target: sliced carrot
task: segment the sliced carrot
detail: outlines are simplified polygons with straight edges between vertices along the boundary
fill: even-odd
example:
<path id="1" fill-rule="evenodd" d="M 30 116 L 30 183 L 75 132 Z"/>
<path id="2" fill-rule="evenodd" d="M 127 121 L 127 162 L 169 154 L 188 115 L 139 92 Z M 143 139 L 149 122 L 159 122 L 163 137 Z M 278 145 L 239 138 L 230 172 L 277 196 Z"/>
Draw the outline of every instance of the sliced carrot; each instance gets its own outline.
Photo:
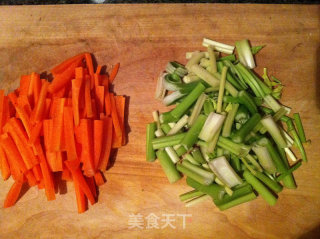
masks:
<path id="1" fill-rule="evenodd" d="M 86 211 L 88 209 L 87 200 L 87 199 L 82 189 L 81 190 L 80 184 L 78 180 L 74 180 L 74 184 L 76 197 L 78 210 L 78 213 L 82 213 Z"/>
<path id="2" fill-rule="evenodd" d="M 11 174 L 9 165 L 7 157 L 1 145 L 0 146 L 0 157 L 1 173 L 3 180 L 7 180 L 10 176 Z"/>
<path id="3" fill-rule="evenodd" d="M 110 73 L 109 80 L 110 83 L 112 83 L 116 76 L 119 70 L 120 64 L 121 63 L 117 63 L 112 69 Z"/>
<path id="4" fill-rule="evenodd" d="M 63 161 L 65 160 L 65 156 L 63 152 L 59 151 L 61 152 L 56 152 L 56 156 L 55 160 L 54 164 L 55 162 L 53 169 L 54 167 L 54 172 L 62 172 L 63 170 Z"/>
<path id="5" fill-rule="evenodd" d="M 30 85 L 31 77 L 30 75 L 22 75 L 20 79 L 20 86 L 19 88 L 20 90 L 19 94 L 20 96 L 23 95 L 27 96 L 28 95 L 29 85 Z"/>
<path id="6" fill-rule="evenodd" d="M 94 83 L 94 69 L 93 64 L 92 57 L 90 53 L 85 53 L 85 58 L 87 67 L 89 72 L 90 78 L 90 89 L 93 89 Z"/>
<path id="7" fill-rule="evenodd" d="M 61 140 L 63 128 L 63 112 L 65 104 L 65 98 L 59 98 L 61 99 L 57 99 L 57 105 L 55 106 L 53 118 L 53 128 L 51 138 L 50 150 L 53 151 L 60 151 L 61 149 Z"/>
<path id="8" fill-rule="evenodd" d="M 44 120 L 43 123 L 43 129 L 44 143 L 46 151 L 48 151 L 51 143 L 51 137 L 53 136 L 51 136 L 53 124 L 53 120 Z"/>
<path id="9" fill-rule="evenodd" d="M 39 190 L 42 189 L 46 188 L 45 187 L 44 181 L 42 178 L 38 183 L 37 185 Z"/>
<path id="10" fill-rule="evenodd" d="M 94 120 L 94 130 L 93 128 L 94 139 L 93 144 L 94 142 L 94 167 L 95 171 L 97 170 L 100 158 L 102 147 L 103 134 L 105 133 L 103 132 L 104 126 L 104 121 L 102 120 Z"/>
<path id="11" fill-rule="evenodd" d="M 51 152 L 47 151 L 46 153 L 46 157 L 47 161 L 49 167 L 52 172 L 59 172 L 60 170 L 59 165 L 57 165 L 57 152 Z"/>
<path id="12" fill-rule="evenodd" d="M 11 119 L 3 128 L 5 132 L 9 133 L 13 140 L 27 168 L 27 169 L 31 169 L 33 166 L 37 164 L 37 160 L 34 155 L 32 149 L 28 146 L 26 136 L 25 136 L 23 131 L 19 126 L 19 121 L 14 118 L 11 118 Z"/>
<path id="13" fill-rule="evenodd" d="M 54 185 L 53 176 L 50 170 L 46 159 L 41 145 L 39 141 L 35 145 L 38 152 L 40 164 L 41 172 L 43 176 L 43 181 L 44 183 L 47 200 L 54 200 L 55 198 L 55 192 Z"/>
<path id="14" fill-rule="evenodd" d="M 93 117 L 93 113 L 91 97 L 90 88 L 90 79 L 88 75 L 87 75 L 85 79 L 85 104 L 86 114 L 87 118 L 91 118 Z"/>
<path id="15" fill-rule="evenodd" d="M 47 98 L 45 102 L 45 106 L 44 117 L 43 115 L 44 119 L 45 119 L 50 117 L 50 113 L 51 105 L 52 100 L 49 98 Z"/>
<path id="16" fill-rule="evenodd" d="M 100 186 L 104 184 L 105 182 L 104 176 L 103 175 L 101 171 L 97 171 L 94 176 L 95 182 L 97 186 Z"/>
<path id="17" fill-rule="evenodd" d="M 63 167 L 62 176 L 62 180 L 68 181 L 72 181 L 72 175 L 70 171 L 65 165 L 64 163 Z"/>
<path id="18" fill-rule="evenodd" d="M 27 169 L 19 152 L 14 142 L 11 137 L 7 134 L 6 133 L 2 135 L 1 136 L 1 141 L 2 147 L 6 154 L 8 162 L 10 166 L 11 173 L 13 174 L 13 168 L 15 168 L 19 171 L 23 173 L 24 173 L 28 170 Z"/>
<path id="19" fill-rule="evenodd" d="M 78 67 L 76 68 L 75 69 L 75 79 L 83 79 L 84 77 L 84 68 L 82 67 Z"/>
<path id="20" fill-rule="evenodd" d="M 85 177 L 85 178 L 90 189 L 95 199 L 97 196 L 97 190 L 94 178 L 94 176 L 90 177 Z"/>
<path id="21" fill-rule="evenodd" d="M 40 75 L 34 72 L 32 73 L 31 74 L 31 79 L 33 91 L 34 103 L 34 105 L 36 105 L 39 99 L 39 97 L 41 89 L 41 84 L 42 84 L 41 82 Z"/>
<path id="22" fill-rule="evenodd" d="M 105 90 L 105 87 L 103 86 L 97 86 L 95 89 L 95 99 L 96 99 L 95 101 L 97 105 L 98 114 L 100 115 L 100 113 L 104 113 L 104 106 L 105 92 L 104 94 Z"/>
<path id="23" fill-rule="evenodd" d="M 55 67 L 50 70 L 52 74 L 57 75 L 55 74 L 60 74 L 67 70 L 73 63 L 79 61 L 79 59 L 83 60 L 84 58 L 84 54 L 86 53 L 81 53 L 64 61 Z"/>
<path id="24" fill-rule="evenodd" d="M 65 163 L 69 170 L 71 171 L 74 183 L 76 181 L 77 181 L 81 189 L 87 197 L 90 202 L 93 205 L 95 203 L 95 199 L 90 189 L 79 167 L 79 163 L 75 161 L 78 161 L 79 160 L 72 160 L 68 161 L 65 161 Z M 75 167 L 75 165 L 78 165 L 78 167 Z"/>
<path id="25" fill-rule="evenodd" d="M 19 95 L 19 97 L 17 99 L 17 103 L 19 107 L 23 108 L 26 112 L 29 118 L 31 116 L 31 112 L 32 112 L 31 106 L 28 98 L 27 95 Z"/>
<path id="26" fill-rule="evenodd" d="M 96 119 L 97 119 L 98 115 L 98 113 L 97 104 L 95 102 L 97 101 L 94 99 L 95 98 L 91 99 L 92 111 L 93 117 L 91 118 Z"/>
<path id="27" fill-rule="evenodd" d="M 102 66 L 100 65 L 98 65 L 96 70 L 95 74 L 100 75 L 102 68 Z"/>
<path id="28" fill-rule="evenodd" d="M 34 127 L 32 129 L 29 141 L 27 142 L 31 145 L 35 144 L 35 143 L 39 137 L 40 137 L 43 125 L 43 121 L 39 121 L 41 122 L 36 123 Z"/>
<path id="29" fill-rule="evenodd" d="M 66 85 L 65 87 L 62 88 L 53 93 L 52 96 L 56 98 L 61 98 L 65 97 L 67 91 L 66 89 Z M 69 83 L 65 84 L 67 85 Z"/>
<path id="30" fill-rule="evenodd" d="M 79 100 L 80 92 L 82 84 L 82 78 L 78 78 L 74 80 L 72 80 L 72 104 L 73 108 L 74 122 L 76 126 L 79 125 L 80 116 L 79 115 Z"/>
<path id="31" fill-rule="evenodd" d="M 120 146 L 125 144 L 126 142 L 126 135 L 124 122 L 125 114 L 125 104 L 126 98 L 123 96 L 115 96 L 115 99 L 116 107 L 119 119 L 122 131 L 121 144 Z"/>
<path id="32" fill-rule="evenodd" d="M 110 94 L 109 92 L 105 90 L 105 111 L 107 116 L 110 116 L 111 115 L 112 107 L 110 97 L 111 99 Z"/>
<path id="33" fill-rule="evenodd" d="M 84 175 L 89 176 L 87 177 L 94 176 L 95 169 L 94 171 L 93 141 L 93 121 L 89 119 L 81 119 L 80 121 L 80 125 L 79 125 L 81 133 L 81 141 L 82 149 L 81 158 L 83 163 L 83 167 Z"/>
<path id="34" fill-rule="evenodd" d="M 37 181 L 32 170 L 28 170 L 25 174 L 25 175 L 27 179 L 27 181 L 30 187 L 37 185 Z"/>
<path id="35" fill-rule="evenodd" d="M 32 171 L 37 181 L 40 181 L 43 177 L 40 166 L 40 164 L 35 165 L 32 169 Z"/>
<path id="36" fill-rule="evenodd" d="M 49 81 L 48 83 L 47 81 L 42 85 L 41 90 L 39 94 L 39 98 L 35 107 L 34 120 L 37 122 L 45 118 L 46 100 L 47 93 L 49 85 Z"/>
<path id="37" fill-rule="evenodd" d="M 98 168 L 103 171 L 107 168 L 111 150 L 112 140 L 112 131 L 113 133 L 112 119 L 109 117 L 106 118 L 102 120 L 106 121 L 104 123 L 104 132 L 103 136 L 104 136 L 102 145 L 102 149 Z"/>
<path id="38" fill-rule="evenodd" d="M 101 76 L 98 74 L 94 74 L 94 86 L 95 88 L 101 85 Z"/>
<path id="39" fill-rule="evenodd" d="M 115 103 L 115 98 L 113 93 L 110 93 L 111 109 L 111 115 L 114 128 L 115 134 L 117 137 L 121 137 L 122 135 L 122 130 L 117 111 Z"/>
<path id="40" fill-rule="evenodd" d="M 16 110 L 18 115 L 21 120 L 26 131 L 28 136 L 30 137 L 31 133 L 31 125 L 28 114 L 27 113 L 24 109 L 24 108 L 19 107 L 17 101 L 17 95 L 16 97 L 15 93 L 10 93 L 8 96 L 10 100 L 14 106 Z"/>
<path id="41" fill-rule="evenodd" d="M 66 139 L 65 144 L 66 142 L 66 148 L 68 159 L 69 160 L 73 160 L 77 158 L 78 157 L 77 154 L 75 140 L 75 136 L 73 122 L 73 112 L 72 114 L 73 109 L 70 107 L 65 107 L 64 110 L 64 138 Z"/>
<path id="42" fill-rule="evenodd" d="M 15 204 L 19 197 L 23 184 L 22 182 L 17 181 L 15 182 L 14 182 L 8 193 L 4 202 L 4 208 L 7 208 L 13 206 Z"/>
<path id="43" fill-rule="evenodd" d="M 50 93 L 54 93 L 58 91 L 62 88 L 67 84 L 71 82 L 71 81 L 74 77 L 75 73 L 75 68 L 80 66 L 82 61 L 82 58 L 80 58 L 72 63 L 68 68 L 63 71 L 63 72 L 56 75 L 55 76 L 48 89 L 48 90 Z"/>

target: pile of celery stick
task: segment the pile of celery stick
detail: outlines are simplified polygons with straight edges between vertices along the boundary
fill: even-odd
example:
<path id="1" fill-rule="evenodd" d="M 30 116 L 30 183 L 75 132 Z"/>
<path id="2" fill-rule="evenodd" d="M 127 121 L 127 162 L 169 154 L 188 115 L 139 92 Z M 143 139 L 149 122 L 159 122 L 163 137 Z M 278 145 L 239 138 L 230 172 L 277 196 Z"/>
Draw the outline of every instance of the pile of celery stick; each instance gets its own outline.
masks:
<path id="1" fill-rule="evenodd" d="M 304 147 L 307 142 L 299 114 L 295 113 L 290 117 L 290 108 L 279 103 L 283 86 L 279 80 L 273 76 L 269 77 L 265 68 L 262 77 L 252 70 L 256 67 L 254 57 L 264 46 L 251 47 L 248 40 L 237 41 L 234 46 L 228 45 L 214 41 L 205 38 L 202 44 L 207 51 L 186 52 L 187 64 L 183 65 L 174 61 L 168 63 L 165 70 L 159 77 L 156 90 L 156 98 L 162 101 L 166 106 L 175 105 L 172 110 L 159 114 L 157 110 L 153 112 L 154 122 L 147 124 L 146 159 L 151 162 L 158 159 L 170 183 L 178 182 L 185 174 L 187 184 L 191 187 L 191 191 L 180 195 L 180 199 L 188 207 L 210 198 L 221 211 L 255 199 L 259 195 L 270 205 L 275 205 L 278 195 L 284 188 L 295 189 L 297 186 L 292 173 L 301 166 L 302 161 L 307 162 L 307 158 Z M 291 148 L 296 148 L 299 153 L 301 160 L 296 157 Z"/>

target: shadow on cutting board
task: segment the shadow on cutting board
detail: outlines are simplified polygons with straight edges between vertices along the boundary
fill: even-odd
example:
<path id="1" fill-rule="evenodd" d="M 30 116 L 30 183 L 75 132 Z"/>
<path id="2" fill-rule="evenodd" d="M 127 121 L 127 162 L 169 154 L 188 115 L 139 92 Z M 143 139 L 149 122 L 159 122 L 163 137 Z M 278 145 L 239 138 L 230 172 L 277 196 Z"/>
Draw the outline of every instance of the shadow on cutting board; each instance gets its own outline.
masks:
<path id="1" fill-rule="evenodd" d="M 298 237 L 298 239 L 310 239 L 319 238 L 320 236 L 320 225 L 317 226 L 311 230 Z"/>

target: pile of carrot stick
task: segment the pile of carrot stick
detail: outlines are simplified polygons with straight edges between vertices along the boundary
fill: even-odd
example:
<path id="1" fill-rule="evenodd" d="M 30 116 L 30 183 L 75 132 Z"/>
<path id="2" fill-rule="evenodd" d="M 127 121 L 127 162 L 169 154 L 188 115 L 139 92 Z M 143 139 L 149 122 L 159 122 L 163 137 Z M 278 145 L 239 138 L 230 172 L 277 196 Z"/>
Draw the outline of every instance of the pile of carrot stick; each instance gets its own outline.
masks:
<path id="1" fill-rule="evenodd" d="M 105 183 L 103 172 L 107 169 L 111 150 L 122 146 L 126 143 L 125 120 L 125 111 L 126 97 L 113 94 L 110 87 L 118 72 L 120 64 L 116 64 L 109 73 L 103 74 L 101 65 L 94 67 L 91 53 L 83 53 L 66 60 L 51 70 L 53 78 L 51 82 L 42 78 L 36 73 L 21 76 L 20 87 L 6 96 L 4 90 L 0 90 L 0 166 L 2 177 L 5 181 L 11 176 L 14 182 L 6 197 L 4 204 L 5 208 L 13 206 L 18 199 L 22 188 L 25 183 L 28 187 L 36 186 L 40 189 L 44 189 L 47 199 L 54 200 L 56 196 L 55 185 L 57 176 L 66 181 L 73 181 L 79 214 L 88 210 L 88 200 L 92 206 L 97 200 L 97 187 Z"/>

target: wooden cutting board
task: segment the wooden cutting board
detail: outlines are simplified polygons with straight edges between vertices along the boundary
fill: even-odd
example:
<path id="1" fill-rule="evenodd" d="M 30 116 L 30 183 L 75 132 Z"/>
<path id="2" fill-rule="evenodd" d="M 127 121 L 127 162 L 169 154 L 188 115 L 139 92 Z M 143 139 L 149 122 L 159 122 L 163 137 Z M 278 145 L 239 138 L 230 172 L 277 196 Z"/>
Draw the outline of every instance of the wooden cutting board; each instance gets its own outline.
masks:
<path id="1" fill-rule="evenodd" d="M 84 5 L 0 7 L 0 88 L 11 90 L 17 86 L 19 76 L 34 71 L 43 72 L 65 59 L 83 51 L 92 52 L 100 64 L 109 66 L 121 61 L 121 69 L 115 84 L 115 92 L 129 96 L 129 143 L 118 151 L 114 165 L 106 174 L 108 182 L 100 189 L 99 202 L 83 214 L 78 216 L 73 186 L 68 184 L 68 194 L 58 195 L 55 201 L 47 202 L 43 191 L 30 189 L 15 206 L 9 209 L 0 209 L 0 238 L 314 238 L 319 233 L 320 217 L 320 112 L 320 70 L 319 5 L 241 5 L 197 4 L 149 5 Z M 151 112 L 156 109 L 165 110 L 153 97 L 156 79 L 169 60 L 177 60 L 185 63 L 185 52 L 202 49 L 201 44 L 203 36 L 232 45 L 238 39 L 249 38 L 253 45 L 267 44 L 256 58 L 259 74 L 265 66 L 286 85 L 282 102 L 286 105 L 292 106 L 293 112 L 301 112 L 307 136 L 313 142 L 307 149 L 309 161 L 294 174 L 299 188 L 295 190 L 283 190 L 276 206 L 270 208 L 261 198 L 221 213 L 210 200 L 191 208 L 185 208 L 177 196 L 190 189 L 183 180 L 173 185 L 168 183 L 158 163 L 145 163 L 145 125 L 152 120 Z M 0 182 L 0 202 L 2 203 L 12 181 Z M 158 219 L 159 229 L 149 228 L 151 220 L 149 216 L 154 214 Z M 129 228 L 134 219 L 142 221 L 141 228 Z M 165 216 L 170 217 L 175 228 L 165 225 Z M 183 216 L 187 217 L 184 229 Z"/>

